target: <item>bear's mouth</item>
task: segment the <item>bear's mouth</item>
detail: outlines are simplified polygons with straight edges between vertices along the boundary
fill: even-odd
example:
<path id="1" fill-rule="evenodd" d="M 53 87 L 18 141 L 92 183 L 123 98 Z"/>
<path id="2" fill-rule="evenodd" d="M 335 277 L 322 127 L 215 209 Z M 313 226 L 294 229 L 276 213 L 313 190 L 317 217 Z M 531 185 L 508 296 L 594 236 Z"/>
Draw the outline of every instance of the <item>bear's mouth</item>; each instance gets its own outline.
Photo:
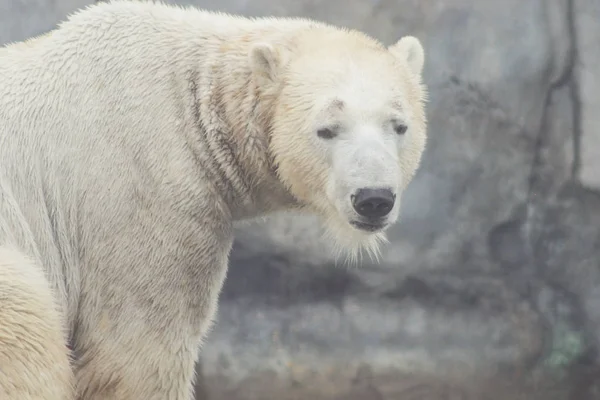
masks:
<path id="1" fill-rule="evenodd" d="M 386 223 L 369 223 L 357 221 L 351 221 L 350 224 L 354 227 L 360 230 L 368 232 L 375 232 L 383 230 L 387 225 Z"/>

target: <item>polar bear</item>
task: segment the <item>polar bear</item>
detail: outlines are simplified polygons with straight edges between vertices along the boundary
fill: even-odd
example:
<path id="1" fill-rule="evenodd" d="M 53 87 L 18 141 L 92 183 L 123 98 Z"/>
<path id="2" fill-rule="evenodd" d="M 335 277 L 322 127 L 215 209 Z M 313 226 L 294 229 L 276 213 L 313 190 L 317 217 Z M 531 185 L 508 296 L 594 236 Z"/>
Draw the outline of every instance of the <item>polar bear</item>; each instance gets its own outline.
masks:
<path id="1" fill-rule="evenodd" d="M 282 18 L 248 18 L 160 4 L 123 0 L 98 4 L 77 12 L 47 35 L 0 49 L 0 369 L 0 399 L 182 400 L 191 398 L 197 352 L 214 319 L 233 238 L 232 224 L 278 211 L 300 210 L 321 216 L 332 243 L 353 253 L 363 248 L 375 253 L 389 225 L 397 221 L 401 196 L 418 167 L 426 143 L 425 88 L 421 77 L 425 54 L 418 39 L 408 36 L 388 47 L 362 33 L 306 19 Z"/>

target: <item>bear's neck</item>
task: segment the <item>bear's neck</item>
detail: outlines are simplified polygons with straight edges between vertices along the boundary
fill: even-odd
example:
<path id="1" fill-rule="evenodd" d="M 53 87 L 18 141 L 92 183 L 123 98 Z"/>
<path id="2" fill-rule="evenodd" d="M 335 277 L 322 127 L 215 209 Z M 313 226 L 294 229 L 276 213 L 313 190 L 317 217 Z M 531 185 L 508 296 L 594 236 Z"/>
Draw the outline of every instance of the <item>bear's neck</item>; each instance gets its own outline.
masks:
<path id="1" fill-rule="evenodd" d="M 187 134 L 194 135 L 198 146 L 200 167 L 208 170 L 209 175 L 214 177 L 213 189 L 218 192 L 230 211 L 233 220 L 240 220 L 263 216 L 272 212 L 299 208 L 300 206 L 278 178 L 275 167 L 269 153 L 269 129 L 273 104 L 275 97 L 268 98 L 258 94 L 248 63 L 249 44 L 236 46 L 223 42 L 218 53 L 202 52 L 202 45 L 196 50 L 198 54 L 196 67 L 183 70 L 183 73 L 192 110 L 191 114 L 193 130 Z"/>

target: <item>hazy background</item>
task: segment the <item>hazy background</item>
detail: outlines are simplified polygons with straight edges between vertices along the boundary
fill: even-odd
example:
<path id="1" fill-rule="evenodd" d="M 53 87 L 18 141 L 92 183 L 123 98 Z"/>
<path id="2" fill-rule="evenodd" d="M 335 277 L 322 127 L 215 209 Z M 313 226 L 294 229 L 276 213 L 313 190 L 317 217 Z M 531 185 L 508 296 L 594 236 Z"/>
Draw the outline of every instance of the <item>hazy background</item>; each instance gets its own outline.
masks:
<path id="1" fill-rule="evenodd" d="M 389 45 L 407 33 L 422 39 L 426 52 L 424 79 L 429 87 L 429 145 L 420 171 L 405 196 L 401 223 L 393 228 L 381 264 L 337 265 L 319 235 L 319 225 L 312 219 L 282 215 L 265 224 L 240 227 L 215 329 L 202 350 L 197 399 L 403 399 L 518 399 L 513 390 L 527 399 L 551 399 L 600 399 L 600 372 L 597 354 L 600 331 L 600 0 L 256 0 L 169 1 L 248 15 L 304 16 L 363 30 Z M 82 0 L 0 0 L 0 44 L 47 32 L 70 12 L 93 1 Z M 509 387 L 499 388 L 502 377 Z"/>

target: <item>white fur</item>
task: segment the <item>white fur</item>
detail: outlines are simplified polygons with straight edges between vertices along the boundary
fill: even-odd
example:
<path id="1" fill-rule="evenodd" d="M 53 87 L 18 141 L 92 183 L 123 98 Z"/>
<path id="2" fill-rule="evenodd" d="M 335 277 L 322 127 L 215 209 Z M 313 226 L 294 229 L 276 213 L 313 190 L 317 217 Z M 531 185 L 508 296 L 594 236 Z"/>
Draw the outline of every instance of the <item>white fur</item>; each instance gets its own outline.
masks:
<path id="1" fill-rule="evenodd" d="M 398 197 L 387 223 L 397 220 L 401 195 L 418 167 L 425 144 L 424 88 L 421 83 L 422 49 L 417 39 L 401 40 L 389 49 L 364 34 L 302 19 L 249 19 L 151 3 L 117 1 L 90 7 L 74 15 L 47 35 L 0 49 L 0 285 L 0 332 L 0 392 L 6 399 L 70 399 L 71 381 L 65 335 L 73 348 L 73 372 L 77 399 L 190 400 L 197 350 L 212 325 L 232 243 L 232 223 L 282 210 L 304 210 L 322 217 L 333 245 L 355 258 L 363 248 L 375 256 L 384 231 L 369 233 L 352 228 L 351 195 L 361 187 L 389 186 Z M 337 138 L 324 140 L 315 133 L 328 123 L 339 126 Z M 390 119 L 402 120 L 409 128 L 402 137 L 394 133 Z M 44 369 L 49 379 L 33 378 Z"/>
<path id="2" fill-rule="evenodd" d="M 6 247 L 0 249 L 0 399 L 39 400 L 61 400 L 70 399 L 73 394 L 73 379 L 65 344 L 60 315 L 56 309 L 55 300 L 41 269 L 29 259 L 13 249 Z"/>

